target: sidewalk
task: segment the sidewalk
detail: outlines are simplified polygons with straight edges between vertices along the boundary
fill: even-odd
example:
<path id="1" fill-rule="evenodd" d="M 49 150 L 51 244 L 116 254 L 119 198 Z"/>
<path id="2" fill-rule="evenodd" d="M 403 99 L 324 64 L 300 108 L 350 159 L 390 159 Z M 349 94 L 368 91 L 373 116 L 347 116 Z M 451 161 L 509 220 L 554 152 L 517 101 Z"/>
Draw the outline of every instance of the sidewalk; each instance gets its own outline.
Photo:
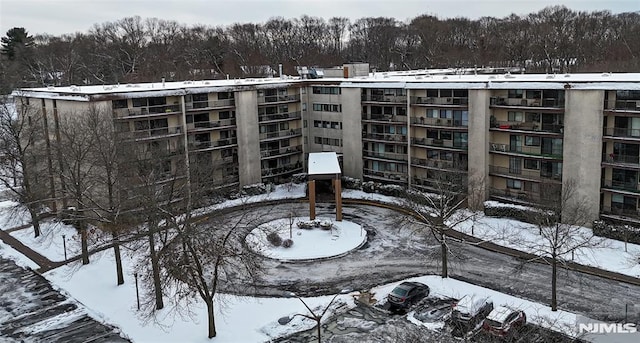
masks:
<path id="1" fill-rule="evenodd" d="M 5 230 L 0 230 L 0 238 L 3 242 L 22 254 L 31 260 L 40 267 L 35 272 L 43 273 L 56 268 L 60 266 L 65 264 L 67 262 L 55 262 L 50 260 L 44 256 L 40 254 L 13 237 L 8 233 L 29 227 L 24 225 L 22 226 Z"/>

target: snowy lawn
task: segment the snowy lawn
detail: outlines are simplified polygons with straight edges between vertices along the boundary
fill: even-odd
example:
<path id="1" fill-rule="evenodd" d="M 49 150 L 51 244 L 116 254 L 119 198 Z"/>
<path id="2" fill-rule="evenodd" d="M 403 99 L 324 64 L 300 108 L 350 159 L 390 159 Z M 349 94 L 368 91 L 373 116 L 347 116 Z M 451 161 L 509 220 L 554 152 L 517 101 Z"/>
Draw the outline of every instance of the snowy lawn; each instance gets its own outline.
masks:
<path id="1" fill-rule="evenodd" d="M 247 245 L 256 252 L 268 257 L 281 260 L 302 260 L 338 256 L 357 248 L 366 242 L 366 231 L 358 224 L 348 221 L 334 221 L 330 218 L 315 218 L 320 222 L 325 222 L 333 226 L 331 230 L 325 230 L 318 227 L 310 229 L 303 229 L 298 227 L 298 223 L 305 223 L 310 222 L 310 217 L 294 217 L 278 219 L 261 225 L 254 229 L 246 238 Z M 267 235 L 273 232 L 277 233 L 283 240 L 290 238 L 290 230 L 293 243 L 292 247 L 275 246 L 268 241 Z"/>

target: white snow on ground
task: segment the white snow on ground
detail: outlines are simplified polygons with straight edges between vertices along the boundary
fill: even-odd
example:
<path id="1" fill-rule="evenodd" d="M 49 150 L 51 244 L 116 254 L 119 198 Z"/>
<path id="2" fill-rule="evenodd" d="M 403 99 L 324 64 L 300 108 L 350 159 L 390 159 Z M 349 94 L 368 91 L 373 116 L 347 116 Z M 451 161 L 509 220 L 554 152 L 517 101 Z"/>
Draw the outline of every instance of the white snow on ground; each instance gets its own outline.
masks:
<path id="1" fill-rule="evenodd" d="M 362 199 L 366 200 L 377 201 L 383 203 L 398 205 L 402 204 L 405 201 L 396 197 L 388 196 L 376 193 L 368 193 L 363 191 L 350 189 L 344 189 L 342 192 L 342 197 L 350 199 Z"/>
<path id="2" fill-rule="evenodd" d="M 296 260 L 338 256 L 359 247 L 366 241 L 366 231 L 358 224 L 348 221 L 333 221 L 329 218 L 316 217 L 320 221 L 325 221 L 333 225 L 332 230 L 324 230 L 320 228 L 306 229 L 299 228 L 297 223 L 310 221 L 310 217 L 292 217 L 291 235 L 293 244 L 290 248 L 272 245 L 267 239 L 267 235 L 272 232 L 277 232 L 282 239 L 290 239 L 290 218 L 278 219 L 261 225 L 256 228 L 246 237 L 246 241 L 253 250 L 267 257 L 283 260 Z"/>
<path id="3" fill-rule="evenodd" d="M 159 325 L 150 323 L 139 317 L 136 307 L 136 296 L 133 275 L 135 268 L 130 258 L 124 258 L 126 284 L 118 287 L 115 283 L 115 269 L 112 252 L 108 250 L 92 256 L 91 264 L 83 267 L 63 267 L 47 273 L 45 277 L 103 317 L 106 321 L 117 324 L 135 342 L 212 342 L 206 337 L 207 327 L 205 306 L 193 307 L 193 317 L 182 318 L 169 315 L 169 310 L 161 310 L 157 319 Z M 278 318 L 307 312 L 300 300 L 289 298 L 258 298 L 223 295 L 218 295 L 217 304 L 224 303 L 228 305 L 216 307 L 218 335 L 215 342 L 258 342 L 315 326 L 313 321 L 297 316 L 287 326 L 276 323 Z M 575 329 L 575 314 L 563 311 L 551 312 L 546 305 L 528 301 L 459 281 L 431 276 L 412 278 L 430 286 L 432 294 L 458 298 L 466 294 L 488 295 L 492 298 L 495 305 L 506 305 L 519 308 L 525 311 L 530 322 L 566 332 Z M 636 266 L 628 267 L 631 254 L 640 253 L 640 246 L 629 244 L 629 254 L 623 253 L 623 243 L 607 239 L 604 248 L 592 251 L 578 252 L 575 257 L 577 263 L 597 263 L 601 268 L 623 272 L 636 276 L 640 274 Z M 472 225 L 475 235 L 488 238 L 497 234 L 492 227 L 503 237 L 505 231 L 535 240 L 536 229 L 523 222 L 479 216 L 476 222 L 468 221 L 456 228 L 470 234 Z M 43 239 L 29 239 L 32 235 L 31 228 L 14 232 L 12 235 L 53 260 L 61 260 L 61 231 L 71 235 L 68 227 L 59 226 L 51 241 Z M 275 199 L 304 197 L 304 185 L 283 185 L 270 194 L 224 202 L 215 208 L 231 206 L 251 202 Z M 383 202 L 397 203 L 401 201 L 395 198 L 349 190 L 345 190 L 343 197 L 371 199 Z M 320 309 L 327 305 L 332 297 L 324 296 L 303 299 L 310 307 Z M 393 283 L 373 289 L 380 301 L 398 283 Z M 4 246 L 0 251 L 3 256 L 21 260 L 25 258 L 11 248 Z M 343 303 L 352 306 L 350 295 L 341 295 L 335 304 Z M 497 244 L 510 244 L 508 239 L 504 239 Z M 9 227 L 8 223 L 2 222 L 3 227 Z M 6 220 L 6 214 L 0 220 Z"/>
<path id="4" fill-rule="evenodd" d="M 0 241 L 0 255 L 12 260 L 19 266 L 33 269 L 37 269 L 39 267 L 37 263 L 34 262 L 22 254 L 15 250 L 10 246 L 5 244 L 4 242 Z"/>

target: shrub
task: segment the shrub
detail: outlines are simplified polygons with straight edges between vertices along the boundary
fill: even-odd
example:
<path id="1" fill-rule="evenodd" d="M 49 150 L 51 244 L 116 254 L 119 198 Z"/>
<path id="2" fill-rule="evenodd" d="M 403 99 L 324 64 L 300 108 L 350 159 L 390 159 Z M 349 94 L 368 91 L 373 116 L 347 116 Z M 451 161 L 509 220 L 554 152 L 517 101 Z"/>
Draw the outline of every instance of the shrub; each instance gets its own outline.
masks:
<path id="1" fill-rule="evenodd" d="M 367 181 L 362 183 L 362 190 L 367 193 L 375 193 L 376 191 L 376 187 L 375 183 L 371 181 Z"/>
<path id="2" fill-rule="evenodd" d="M 251 196 L 256 195 L 265 194 L 269 192 L 269 190 L 268 186 L 263 183 L 255 183 L 257 184 L 247 185 L 242 187 L 242 194 Z"/>
<path id="3" fill-rule="evenodd" d="M 342 180 L 342 187 L 346 189 L 352 189 L 361 190 L 362 188 L 362 182 L 360 179 L 352 178 L 347 176 L 343 176 L 341 182 Z"/>
<path id="4" fill-rule="evenodd" d="M 272 232 L 267 235 L 267 239 L 272 245 L 277 247 L 281 245 L 282 243 L 282 239 L 278 234 L 277 232 Z"/>
<path id="5" fill-rule="evenodd" d="M 307 174 L 305 173 L 297 173 L 299 174 L 294 174 L 291 178 L 291 182 L 297 184 L 301 184 L 306 182 L 307 180 Z"/>
<path id="6" fill-rule="evenodd" d="M 282 242 L 282 246 L 285 248 L 289 248 L 293 245 L 293 241 L 290 239 L 286 239 Z"/>
<path id="7" fill-rule="evenodd" d="M 401 186 L 392 184 L 379 184 L 377 188 L 378 193 L 389 196 L 400 197 L 405 197 L 406 193 L 405 189 Z"/>
<path id="8" fill-rule="evenodd" d="M 640 244 L 640 228 L 628 225 L 622 225 L 611 223 L 606 222 L 601 220 L 597 220 L 593 222 L 593 231 L 595 235 L 608 238 L 624 241 L 631 243 Z"/>

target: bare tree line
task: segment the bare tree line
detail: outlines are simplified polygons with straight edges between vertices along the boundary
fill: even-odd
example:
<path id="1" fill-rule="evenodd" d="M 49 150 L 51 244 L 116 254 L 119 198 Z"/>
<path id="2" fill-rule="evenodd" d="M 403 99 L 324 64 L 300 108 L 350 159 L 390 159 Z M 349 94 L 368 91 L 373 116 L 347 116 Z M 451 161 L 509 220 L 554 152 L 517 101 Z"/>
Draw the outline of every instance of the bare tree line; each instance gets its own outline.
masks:
<path id="1" fill-rule="evenodd" d="M 234 24 L 226 27 L 201 25 L 189 26 L 174 21 L 151 18 L 130 17 L 94 25 L 88 32 L 57 36 L 36 35 L 27 49 L 22 49 L 9 60 L 4 52 L 1 73 L 10 86 L 72 85 L 157 81 L 162 77 L 173 80 L 256 76 L 275 71 L 281 63 L 286 73 L 295 75 L 297 66 L 332 66 L 353 61 L 369 62 L 372 68 L 381 71 L 426 68 L 490 66 L 520 66 L 531 72 L 637 71 L 640 66 L 640 12 L 613 14 L 609 11 L 577 12 L 562 6 L 552 6 L 535 13 L 508 16 L 504 18 L 486 17 L 475 20 L 463 18 L 443 19 L 428 15 L 420 15 L 406 22 L 386 17 L 368 17 L 351 21 L 344 17 L 322 18 L 307 16 L 291 19 L 275 17 L 264 23 Z"/>

